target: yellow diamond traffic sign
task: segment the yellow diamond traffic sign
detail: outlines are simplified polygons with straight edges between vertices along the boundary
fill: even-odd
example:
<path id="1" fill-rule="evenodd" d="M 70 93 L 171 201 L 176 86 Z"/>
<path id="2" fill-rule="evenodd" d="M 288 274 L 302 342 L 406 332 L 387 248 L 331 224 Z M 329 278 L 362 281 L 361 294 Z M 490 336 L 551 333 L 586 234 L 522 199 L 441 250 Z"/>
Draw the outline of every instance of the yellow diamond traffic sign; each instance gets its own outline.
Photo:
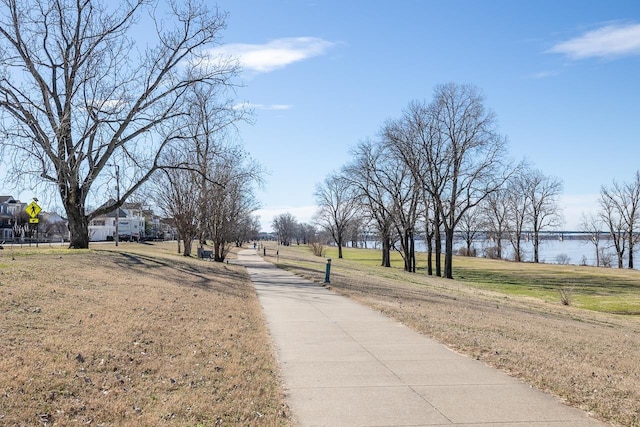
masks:
<path id="1" fill-rule="evenodd" d="M 31 218 L 37 218 L 38 215 L 41 211 L 41 207 L 34 201 L 32 201 L 26 208 L 25 210 Z"/>

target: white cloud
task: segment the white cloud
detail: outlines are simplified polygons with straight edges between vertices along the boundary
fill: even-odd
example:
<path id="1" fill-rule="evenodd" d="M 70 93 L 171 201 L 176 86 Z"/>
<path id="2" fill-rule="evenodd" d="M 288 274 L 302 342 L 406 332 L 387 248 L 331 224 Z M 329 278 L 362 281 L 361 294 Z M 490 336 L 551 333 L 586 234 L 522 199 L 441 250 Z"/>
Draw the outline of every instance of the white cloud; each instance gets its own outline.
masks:
<path id="1" fill-rule="evenodd" d="M 266 110 L 288 110 L 294 107 L 292 105 L 284 104 L 272 104 L 268 105 L 264 104 L 258 104 L 247 102 L 243 102 L 233 106 L 234 109 L 243 109 Z"/>
<path id="2" fill-rule="evenodd" d="M 580 36 L 557 44 L 546 52 L 563 54 L 574 60 L 590 58 L 614 58 L 623 56 L 640 55 L 640 24 L 634 24 L 632 25 L 610 25 L 594 30 L 587 32 Z"/>
<path id="3" fill-rule="evenodd" d="M 319 38 L 311 37 L 297 37 L 293 38 L 284 38 L 273 40 L 265 44 L 227 44 L 212 50 L 213 55 L 228 55 L 239 58 L 240 62 L 245 69 L 261 73 L 265 72 L 269 72 L 306 59 L 324 54 L 324 53 L 335 44 Z"/>

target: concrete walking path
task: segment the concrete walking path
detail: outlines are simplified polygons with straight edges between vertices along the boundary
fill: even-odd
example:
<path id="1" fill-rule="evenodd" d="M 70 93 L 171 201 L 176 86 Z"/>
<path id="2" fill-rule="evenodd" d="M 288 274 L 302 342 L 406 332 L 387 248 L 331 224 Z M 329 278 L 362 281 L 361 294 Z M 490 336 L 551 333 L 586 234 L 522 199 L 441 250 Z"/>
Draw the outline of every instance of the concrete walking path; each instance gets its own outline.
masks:
<path id="1" fill-rule="evenodd" d="M 275 267 L 258 256 L 255 250 L 240 251 L 237 263 L 246 267 L 257 291 L 277 353 L 288 401 L 294 416 L 301 426 L 568 426 L 604 426 L 590 418 L 582 411 L 566 406 L 553 397 L 533 389 L 526 384 L 480 362 L 458 354 L 444 346 L 377 312 L 315 284 Z"/>

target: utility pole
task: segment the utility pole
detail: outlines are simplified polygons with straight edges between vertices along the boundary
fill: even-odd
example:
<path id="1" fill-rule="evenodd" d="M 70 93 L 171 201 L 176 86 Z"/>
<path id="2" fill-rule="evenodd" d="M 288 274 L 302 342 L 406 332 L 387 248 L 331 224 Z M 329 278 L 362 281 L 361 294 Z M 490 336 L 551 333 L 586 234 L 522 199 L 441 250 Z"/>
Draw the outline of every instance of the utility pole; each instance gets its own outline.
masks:
<path id="1" fill-rule="evenodd" d="M 116 208 L 115 231 L 115 246 L 119 246 L 119 212 L 120 208 L 118 207 Z M 120 200 L 119 174 L 119 165 L 117 164 L 109 164 L 109 166 L 114 166 L 116 169 L 116 188 L 117 198 L 116 203 Z"/>

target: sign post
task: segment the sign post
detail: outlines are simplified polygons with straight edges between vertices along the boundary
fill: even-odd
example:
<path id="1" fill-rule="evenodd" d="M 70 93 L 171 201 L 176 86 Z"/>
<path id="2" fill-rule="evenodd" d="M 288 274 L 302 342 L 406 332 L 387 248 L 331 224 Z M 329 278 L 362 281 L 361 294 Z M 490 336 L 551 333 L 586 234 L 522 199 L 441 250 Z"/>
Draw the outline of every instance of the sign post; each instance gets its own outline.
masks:
<path id="1" fill-rule="evenodd" d="M 38 199 L 34 198 L 32 202 L 28 205 L 25 210 L 30 217 L 29 223 L 35 225 L 36 235 L 36 247 L 38 247 L 38 228 L 39 220 L 38 216 L 42 209 L 37 203 Z"/>

